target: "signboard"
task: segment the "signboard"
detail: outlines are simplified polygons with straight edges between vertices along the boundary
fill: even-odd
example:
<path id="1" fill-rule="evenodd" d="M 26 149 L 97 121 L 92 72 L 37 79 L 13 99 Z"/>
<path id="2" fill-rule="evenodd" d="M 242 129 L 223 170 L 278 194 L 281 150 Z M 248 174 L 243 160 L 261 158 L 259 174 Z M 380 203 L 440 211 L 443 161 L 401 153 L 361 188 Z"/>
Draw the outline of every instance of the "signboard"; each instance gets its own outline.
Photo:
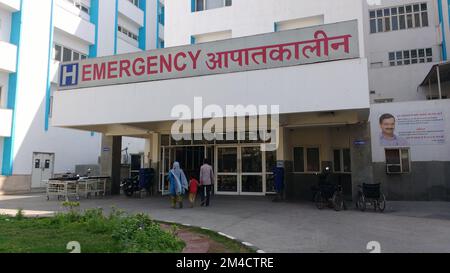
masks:
<path id="1" fill-rule="evenodd" d="M 379 145 L 383 147 L 409 147 L 423 145 L 438 145 L 445 144 L 445 125 L 444 112 L 440 109 L 430 109 L 426 110 L 419 110 L 395 111 L 387 113 L 378 113 L 372 117 L 378 119 L 371 122 L 379 125 L 378 135 Z"/>
<path id="2" fill-rule="evenodd" d="M 359 58 L 359 49 L 358 26 L 357 20 L 344 22 L 246 37 L 193 45 L 177 47 L 120 55 L 62 63 L 59 70 L 59 90 L 83 88 L 110 85 L 162 80 L 220 74 L 292 66 L 355 58 Z"/>

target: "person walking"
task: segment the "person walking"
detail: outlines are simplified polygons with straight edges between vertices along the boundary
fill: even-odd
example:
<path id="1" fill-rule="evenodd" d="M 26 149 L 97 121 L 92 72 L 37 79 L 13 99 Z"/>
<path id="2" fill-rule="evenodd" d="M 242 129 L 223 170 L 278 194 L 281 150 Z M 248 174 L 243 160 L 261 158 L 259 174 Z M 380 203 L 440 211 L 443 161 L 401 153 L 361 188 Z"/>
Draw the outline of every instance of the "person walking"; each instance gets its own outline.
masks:
<path id="1" fill-rule="evenodd" d="M 192 175 L 191 174 L 189 185 L 189 199 L 191 207 L 192 208 L 194 207 L 198 190 L 198 188 L 200 184 L 198 180 Z"/>
<path id="2" fill-rule="evenodd" d="M 210 198 L 211 194 L 212 186 L 214 183 L 214 173 L 212 168 L 209 162 L 209 160 L 205 159 L 203 164 L 200 170 L 200 183 L 201 187 L 200 191 L 201 199 L 201 204 L 202 208 L 204 206 L 209 207 L 210 203 Z"/>
<path id="3" fill-rule="evenodd" d="M 178 204 L 180 209 L 183 208 L 183 197 L 185 193 L 188 189 L 188 182 L 186 177 L 183 171 L 180 166 L 179 162 L 174 162 L 173 167 L 170 171 L 169 174 L 169 189 L 171 197 L 171 204 L 172 208 L 176 208 L 177 204 Z"/>

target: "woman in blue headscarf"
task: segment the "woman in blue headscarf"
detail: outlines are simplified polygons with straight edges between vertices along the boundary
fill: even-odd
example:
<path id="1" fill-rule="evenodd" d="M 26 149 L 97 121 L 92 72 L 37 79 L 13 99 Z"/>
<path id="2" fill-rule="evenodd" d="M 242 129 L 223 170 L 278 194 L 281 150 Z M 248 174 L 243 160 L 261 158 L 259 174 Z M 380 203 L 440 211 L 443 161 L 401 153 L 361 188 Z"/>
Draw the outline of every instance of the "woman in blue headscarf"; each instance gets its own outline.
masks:
<path id="1" fill-rule="evenodd" d="M 186 177 L 183 171 L 180 166 L 179 162 L 174 162 L 173 167 L 169 172 L 169 189 L 171 197 L 171 202 L 172 208 L 176 208 L 176 205 L 179 204 L 180 208 L 183 208 L 183 197 L 185 193 L 188 189 L 188 182 Z"/>

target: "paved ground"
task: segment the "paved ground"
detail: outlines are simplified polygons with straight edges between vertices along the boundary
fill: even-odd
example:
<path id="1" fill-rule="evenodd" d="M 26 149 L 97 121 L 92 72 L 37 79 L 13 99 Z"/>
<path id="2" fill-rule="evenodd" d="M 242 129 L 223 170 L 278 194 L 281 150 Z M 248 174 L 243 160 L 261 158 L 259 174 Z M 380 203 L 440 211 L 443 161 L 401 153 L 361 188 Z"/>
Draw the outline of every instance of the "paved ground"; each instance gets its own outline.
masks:
<path id="1" fill-rule="evenodd" d="M 352 210 L 337 212 L 330 210 L 319 211 L 310 203 L 274 203 L 263 197 L 235 197 L 215 196 L 210 207 L 178 210 L 170 209 L 168 199 L 159 197 L 138 198 L 112 197 L 94 200 L 81 200 L 82 208 L 102 207 L 107 211 L 113 206 L 132 212 L 144 212 L 159 220 L 175 222 L 210 228 L 227 234 L 250 243 L 267 252 L 369 252 L 366 248 L 369 241 L 380 241 L 382 252 L 450 252 L 450 203 L 438 202 L 389 202 L 385 214 Z M 0 196 L 0 213 L 14 213 L 15 209 L 21 208 L 34 215 L 42 215 L 62 210 L 60 201 L 48 201 L 40 194 L 19 196 Z"/>

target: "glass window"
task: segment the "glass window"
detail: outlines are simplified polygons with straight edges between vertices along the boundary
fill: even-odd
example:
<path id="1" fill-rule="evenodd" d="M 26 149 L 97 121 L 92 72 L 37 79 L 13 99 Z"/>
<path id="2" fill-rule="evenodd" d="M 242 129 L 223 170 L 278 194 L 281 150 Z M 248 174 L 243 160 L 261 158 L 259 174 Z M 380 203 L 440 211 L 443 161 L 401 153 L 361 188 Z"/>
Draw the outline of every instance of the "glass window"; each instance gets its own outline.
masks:
<path id="1" fill-rule="evenodd" d="M 392 30 L 398 30 L 399 28 L 398 18 L 397 16 L 393 16 L 392 19 Z"/>
<path id="2" fill-rule="evenodd" d="M 62 53 L 62 47 L 59 45 L 55 45 L 54 58 L 54 60 L 59 61 L 61 61 Z"/>
<path id="3" fill-rule="evenodd" d="M 385 151 L 386 163 L 386 167 L 387 173 L 399 173 L 397 174 L 404 173 L 408 173 L 411 171 L 410 162 L 410 156 L 409 149 L 386 149 Z"/>
<path id="4" fill-rule="evenodd" d="M 390 31 L 391 29 L 391 25 L 390 18 L 388 17 L 386 18 L 385 19 L 385 23 L 384 21 L 385 27 L 385 31 Z"/>
<path id="5" fill-rule="evenodd" d="M 414 23 L 416 28 L 420 27 L 421 25 L 421 20 L 420 13 L 416 13 L 415 15 L 414 13 Z"/>
<path id="6" fill-rule="evenodd" d="M 389 55 L 389 59 L 390 61 L 395 60 L 395 53 L 394 52 L 390 52 Z"/>
<path id="7" fill-rule="evenodd" d="M 72 60 L 72 50 L 68 49 L 69 48 L 64 48 L 63 51 L 63 62 L 73 61 Z"/>
<path id="8" fill-rule="evenodd" d="M 381 32 L 383 31 L 383 19 L 378 19 L 377 22 L 378 31 Z"/>
<path id="9" fill-rule="evenodd" d="M 203 11 L 204 9 L 204 0 L 196 0 L 196 9 L 194 10 L 199 11 Z"/>
<path id="10" fill-rule="evenodd" d="M 218 172 L 221 173 L 236 173 L 237 171 L 237 148 L 221 148 L 219 149 L 218 150 Z"/>
<path id="11" fill-rule="evenodd" d="M 419 51 L 419 57 L 424 57 L 425 55 L 425 50 L 423 49 L 419 49 L 418 53 Z"/>
<path id="12" fill-rule="evenodd" d="M 304 148 L 302 147 L 298 147 L 294 148 L 294 172 L 305 172 L 305 168 L 304 153 Z"/>
<path id="13" fill-rule="evenodd" d="M 276 167 L 277 163 L 277 158 L 276 151 L 270 151 L 266 152 L 266 172 L 268 173 L 272 173 L 274 168 Z"/>
<path id="14" fill-rule="evenodd" d="M 399 18 L 399 23 L 400 29 L 406 29 L 405 15 L 404 17 L 404 15 L 400 15 Z"/>
<path id="15" fill-rule="evenodd" d="M 334 172 L 340 172 L 342 171 L 341 166 L 342 162 L 341 164 L 341 150 L 334 150 Z"/>
<path id="16" fill-rule="evenodd" d="M 423 12 L 421 13 L 422 21 L 422 27 L 428 27 L 429 25 L 428 17 L 428 13 L 427 12 Z"/>
<path id="17" fill-rule="evenodd" d="M 343 166 L 344 172 L 350 172 L 352 171 L 351 164 L 351 153 L 350 149 L 343 149 Z"/>
<path id="18" fill-rule="evenodd" d="M 369 17 L 372 19 L 376 17 L 375 11 L 370 11 L 369 13 Z"/>
<path id="19" fill-rule="evenodd" d="M 307 171 L 310 172 L 320 172 L 320 152 L 318 148 L 308 148 L 307 151 Z"/>
<path id="20" fill-rule="evenodd" d="M 224 6 L 224 0 L 206 0 L 206 9 L 212 9 L 219 8 Z"/>
<path id="21" fill-rule="evenodd" d="M 393 15 L 397 15 L 397 8 L 395 7 L 396 8 L 391 8 L 391 14 Z"/>
<path id="22" fill-rule="evenodd" d="M 73 61 L 77 61 L 80 60 L 80 54 L 76 52 L 73 52 Z"/>
<path id="23" fill-rule="evenodd" d="M 406 11 L 407 13 L 411 13 L 412 11 L 412 6 L 411 5 L 407 5 L 406 7 Z"/>
<path id="24" fill-rule="evenodd" d="M 409 28 L 413 28 L 413 19 L 412 14 L 408 14 L 407 17 L 407 27 Z"/>
<path id="25" fill-rule="evenodd" d="M 243 148 L 242 149 L 242 172 L 247 173 L 261 173 L 262 171 L 262 154 L 260 148 L 261 147 L 245 147 Z"/>
<path id="26" fill-rule="evenodd" d="M 421 6 L 421 10 L 423 11 L 427 11 L 427 3 L 422 3 Z"/>
<path id="27" fill-rule="evenodd" d="M 376 33 L 377 31 L 376 20 L 374 19 L 372 20 L 370 20 L 370 32 L 372 33 Z"/>

